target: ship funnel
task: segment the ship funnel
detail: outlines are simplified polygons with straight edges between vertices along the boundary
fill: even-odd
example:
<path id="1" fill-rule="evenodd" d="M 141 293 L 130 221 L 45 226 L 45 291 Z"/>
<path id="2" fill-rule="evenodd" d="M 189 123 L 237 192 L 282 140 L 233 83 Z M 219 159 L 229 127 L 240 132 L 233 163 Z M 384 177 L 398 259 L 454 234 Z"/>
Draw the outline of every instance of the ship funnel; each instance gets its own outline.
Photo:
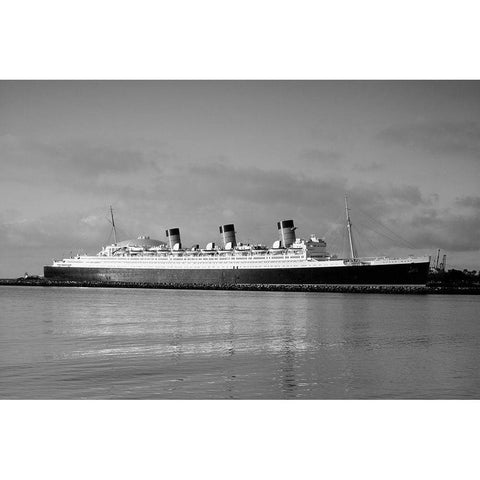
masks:
<path id="1" fill-rule="evenodd" d="M 226 224 L 228 225 L 223 225 L 219 227 L 219 230 L 222 235 L 223 239 L 224 248 L 227 249 L 231 249 L 235 247 L 237 245 L 236 240 L 234 225 L 235 224 Z"/>
<path id="2" fill-rule="evenodd" d="M 296 240 L 294 223 L 293 220 L 283 220 L 277 223 L 279 234 L 279 239 L 283 247 L 287 248 L 291 246 Z"/>
<path id="3" fill-rule="evenodd" d="M 181 249 L 181 245 L 180 232 L 179 228 L 172 228 L 174 229 L 170 229 L 166 230 L 166 237 L 168 238 L 169 242 L 169 246 L 171 250 L 177 250 Z"/>

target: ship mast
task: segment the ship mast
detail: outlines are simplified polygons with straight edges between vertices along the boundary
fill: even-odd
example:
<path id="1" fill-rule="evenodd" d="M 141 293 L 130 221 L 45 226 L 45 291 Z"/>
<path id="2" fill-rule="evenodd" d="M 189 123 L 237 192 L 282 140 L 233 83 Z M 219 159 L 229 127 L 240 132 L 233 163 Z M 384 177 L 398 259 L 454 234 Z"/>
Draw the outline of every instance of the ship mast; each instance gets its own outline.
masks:
<path id="1" fill-rule="evenodd" d="M 115 225 L 113 211 L 112 206 L 110 206 L 111 221 L 113 229 L 114 239 L 114 244 L 117 244 L 116 228 Z"/>
<path id="2" fill-rule="evenodd" d="M 354 244 L 352 236 L 352 226 L 350 218 L 348 204 L 348 199 L 346 194 L 345 196 L 345 206 L 347 225 L 347 229 L 349 241 L 350 251 L 350 255 L 351 259 L 353 259 L 357 258 L 357 253 Z"/>

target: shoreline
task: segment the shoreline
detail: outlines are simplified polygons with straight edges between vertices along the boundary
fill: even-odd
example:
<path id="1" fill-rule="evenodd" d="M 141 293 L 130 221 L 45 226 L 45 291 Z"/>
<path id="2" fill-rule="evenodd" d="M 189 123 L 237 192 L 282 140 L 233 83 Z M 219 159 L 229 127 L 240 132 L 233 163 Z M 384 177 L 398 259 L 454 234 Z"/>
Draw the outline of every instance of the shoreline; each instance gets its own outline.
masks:
<path id="1" fill-rule="evenodd" d="M 49 280 L 42 278 L 20 278 L 16 279 L 0 279 L 0 286 L 23 286 L 83 288 L 131 288 L 154 289 L 214 290 L 249 291 L 314 292 L 343 293 L 365 293 L 388 294 L 417 294 L 480 295 L 480 286 L 424 285 L 347 285 L 337 284 L 333 285 L 323 284 L 216 284 L 212 285 L 206 284 L 178 284 L 172 283 L 164 284 L 113 282 L 98 282 L 88 281 L 82 282 Z"/>

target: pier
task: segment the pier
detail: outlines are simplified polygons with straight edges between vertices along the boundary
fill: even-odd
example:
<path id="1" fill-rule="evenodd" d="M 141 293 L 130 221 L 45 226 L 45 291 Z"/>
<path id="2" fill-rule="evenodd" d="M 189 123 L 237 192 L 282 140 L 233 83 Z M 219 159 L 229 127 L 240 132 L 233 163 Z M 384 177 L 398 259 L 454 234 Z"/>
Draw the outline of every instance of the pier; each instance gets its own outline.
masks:
<path id="1" fill-rule="evenodd" d="M 24 277 L 16 279 L 0 279 L 0 285 L 9 286 L 67 287 L 78 288 L 130 288 L 153 289 L 181 289 L 204 290 L 270 291 L 291 292 L 312 292 L 382 294 L 458 294 L 470 295 L 480 293 L 480 286 L 476 285 L 471 286 L 431 285 L 360 285 L 334 284 L 212 284 L 204 284 L 198 283 L 184 284 L 172 283 L 158 284 L 138 282 L 139 283 L 98 281 L 85 281 L 81 282 L 46 279 L 42 277 Z"/>

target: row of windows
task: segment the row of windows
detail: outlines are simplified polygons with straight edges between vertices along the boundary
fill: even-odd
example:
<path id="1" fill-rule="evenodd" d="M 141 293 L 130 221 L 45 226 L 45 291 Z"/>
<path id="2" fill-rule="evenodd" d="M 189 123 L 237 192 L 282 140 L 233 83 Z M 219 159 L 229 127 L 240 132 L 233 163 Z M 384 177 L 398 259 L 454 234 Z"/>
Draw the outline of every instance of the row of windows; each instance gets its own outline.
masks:
<path id="1" fill-rule="evenodd" d="M 195 258 L 181 257 L 177 258 L 173 257 L 147 257 L 145 258 L 132 256 L 134 257 L 103 257 L 99 259 L 95 257 L 67 260 L 71 263 L 82 263 L 86 261 L 99 263 L 118 262 L 132 263 L 133 262 L 154 262 L 195 263 L 205 262 L 208 263 L 216 263 L 220 262 L 224 263 L 229 262 L 239 262 L 243 263 L 250 262 L 257 262 L 272 261 L 276 262 L 291 261 L 296 261 L 305 259 L 306 257 L 302 256 L 274 257 L 258 257 L 242 258 L 242 257 L 231 259 L 233 258 L 217 258 L 213 259 L 209 258 Z"/>
<path id="2" fill-rule="evenodd" d="M 63 265 L 68 266 L 81 266 L 85 267 L 90 266 L 110 268 L 120 267 L 134 267 L 138 266 L 145 267 L 151 265 L 156 267 L 155 263 L 139 262 L 107 262 L 95 260 L 84 262 L 70 262 Z M 220 265 L 217 263 L 212 263 L 208 264 L 197 262 L 190 262 L 187 264 L 176 263 L 164 263 L 164 265 L 168 265 L 168 267 L 179 268 L 197 267 L 202 268 L 219 268 L 220 266 L 223 268 L 229 268 L 238 267 L 238 265 L 233 263 L 228 264 L 224 263 Z M 256 267 L 256 268 L 264 266 L 298 266 L 307 265 L 303 262 L 281 261 L 265 261 L 261 263 L 259 262 L 242 262 L 241 267 Z M 308 266 L 313 266 L 309 262 Z"/>

